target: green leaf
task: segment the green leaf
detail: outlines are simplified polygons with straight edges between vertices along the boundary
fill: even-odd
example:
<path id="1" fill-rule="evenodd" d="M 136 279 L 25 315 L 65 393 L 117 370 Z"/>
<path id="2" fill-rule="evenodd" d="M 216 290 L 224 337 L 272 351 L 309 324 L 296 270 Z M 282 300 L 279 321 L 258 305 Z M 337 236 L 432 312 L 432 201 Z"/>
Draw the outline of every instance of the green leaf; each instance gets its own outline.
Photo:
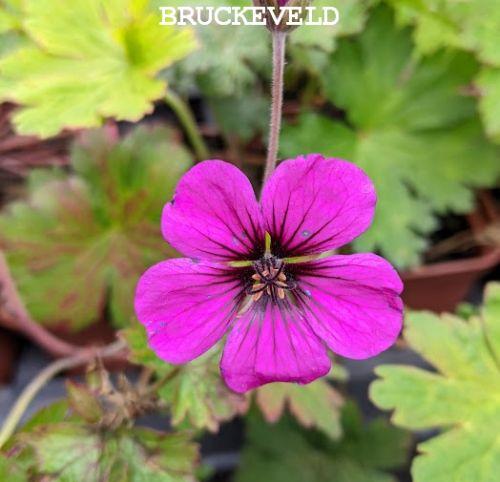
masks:
<path id="1" fill-rule="evenodd" d="M 270 55 L 269 33 L 259 27 L 245 26 L 229 26 L 222 28 L 215 25 L 199 28 L 198 35 L 202 48 L 187 58 L 176 67 L 176 77 L 179 81 L 173 84 L 185 82 L 186 78 L 193 78 L 200 89 L 207 96 L 219 97 L 238 96 L 256 83 L 258 79 L 258 73 L 268 70 Z M 249 44 L 253 48 L 248 48 Z"/>
<path id="2" fill-rule="evenodd" d="M 121 120 L 137 121 L 153 109 L 153 102 L 165 94 L 166 82 L 155 77 L 160 71 L 193 51 L 196 45 L 192 30 L 160 26 L 157 12 L 150 9 L 148 0 L 74 0 L 70 10 L 64 0 L 26 0 L 24 4 L 23 27 L 30 42 L 0 61 L 0 97 L 25 106 L 13 116 L 18 133 L 50 137 L 65 128 L 95 127 L 101 124 L 103 119 L 111 117 Z"/>
<path id="3" fill-rule="evenodd" d="M 213 97 L 207 99 L 216 119 L 217 124 L 224 134 L 230 138 L 235 136 L 245 142 L 250 141 L 257 133 L 261 133 L 266 131 L 268 120 L 269 101 L 264 95 L 260 95 L 251 91 L 247 91 L 240 97 Z"/>
<path id="4" fill-rule="evenodd" d="M 305 25 L 294 30 L 290 36 L 290 41 L 292 46 L 300 45 L 312 49 L 317 49 L 332 53 L 335 47 L 335 39 L 340 37 L 349 35 L 360 32 L 365 25 L 368 15 L 369 8 L 376 2 L 371 0 L 360 2 L 356 0 L 337 0 L 333 6 L 331 1 L 327 0 L 314 0 L 314 6 L 316 9 L 313 17 L 313 21 L 317 21 L 323 19 L 323 8 L 334 6 L 338 9 L 340 22 L 334 26 L 324 26 Z"/>
<path id="5" fill-rule="evenodd" d="M 474 100 L 460 93 L 474 78 L 478 66 L 468 54 L 446 52 L 418 62 L 412 60 L 412 45 L 409 31 L 395 28 L 390 13 L 385 9 L 378 9 L 373 15 L 365 31 L 355 40 L 342 40 L 332 57 L 329 68 L 325 70 L 323 81 L 327 95 L 335 106 L 345 111 L 346 120 L 335 120 L 322 115 L 304 112 L 296 124 L 285 126 L 281 153 L 284 158 L 311 152 L 320 152 L 326 156 L 343 157 L 359 165 L 374 180 L 379 199 L 374 226 L 354 243 L 354 248 L 361 252 L 378 250 L 400 268 L 418 264 L 422 253 L 427 245 L 427 237 L 437 226 L 436 215 L 448 212 L 464 213 L 472 210 L 474 198 L 472 188 L 492 185 L 500 172 L 500 151 L 485 139 L 477 114 Z"/>
<path id="6" fill-rule="evenodd" d="M 488 134 L 495 142 L 500 143 L 500 68 L 489 68 L 485 67 L 481 72 L 476 80 L 480 91 L 480 110 Z"/>
<path id="7" fill-rule="evenodd" d="M 218 430 L 221 422 L 226 421 L 246 412 L 248 408 L 248 399 L 229 390 L 221 378 L 219 368 L 220 350 L 214 349 L 191 363 L 177 367 L 168 364 L 162 361 L 148 348 L 147 339 L 144 328 L 137 323 L 122 331 L 122 335 L 128 343 L 131 353 L 131 361 L 148 367 L 154 370 L 160 378 L 174 376 L 158 392 L 160 399 L 167 404 L 170 409 L 172 418 L 171 422 L 174 426 L 191 427 L 208 430 L 214 432 Z"/>
<path id="8" fill-rule="evenodd" d="M 35 451 L 37 458 L 36 471 L 38 475 L 53 477 L 59 482 L 73 482 L 79 480 L 90 482 L 99 482 L 104 480 L 114 482 L 195 482 L 194 471 L 196 467 L 198 455 L 197 447 L 185 434 L 174 434 L 164 435 L 144 428 L 132 428 L 114 433 L 91 429 L 81 425 L 63 423 L 41 427 L 26 436 L 21 436 L 22 441 Z"/>
<path id="9" fill-rule="evenodd" d="M 9 458 L 2 454 L 0 454 L 0 480 L 7 482 L 28 482 L 28 475 L 22 468 L 17 465 L 16 461 L 11 458 Z"/>
<path id="10" fill-rule="evenodd" d="M 500 52 L 498 48 L 498 33 L 500 29 L 500 7 L 497 2 L 489 0 L 461 1 L 448 0 L 389 0 L 396 11 L 400 22 L 404 24 L 416 24 L 415 39 L 418 47 L 422 53 L 434 52 L 441 47 L 456 47 L 475 52 L 483 62 L 500 66 Z"/>
<path id="11" fill-rule="evenodd" d="M 273 383 L 260 388 L 256 392 L 256 401 L 266 420 L 271 423 L 278 421 L 283 416 L 286 406 L 302 426 L 309 428 L 315 428 L 321 430 L 333 439 L 337 439 L 341 436 L 340 409 L 343 404 L 343 398 L 335 388 L 329 384 L 327 379 L 322 379 L 305 386 L 281 383 Z"/>
<path id="12" fill-rule="evenodd" d="M 7 32 L 16 30 L 20 28 L 22 20 L 21 8 L 22 4 L 21 5 L 22 0 L 0 0 L 0 34 Z"/>
<path id="13" fill-rule="evenodd" d="M 180 366 L 178 375 L 158 391 L 160 398 L 171 407 L 172 425 L 179 426 L 194 427 L 200 429 L 206 429 L 212 432 L 218 431 L 221 422 L 226 421 L 246 412 L 248 408 L 248 399 L 244 396 L 230 391 L 221 378 L 219 367 L 220 351 L 216 349 L 186 365 Z"/>
<path id="14" fill-rule="evenodd" d="M 64 422 L 73 423 L 77 423 L 81 422 L 81 418 L 71 412 L 67 400 L 62 399 L 44 407 L 34 414 L 22 427 L 22 428 L 11 437 L 3 448 L 6 453 L 12 454 L 12 457 L 8 459 L 9 468 L 14 472 L 32 474 L 32 469 L 36 464 L 36 456 L 31 448 L 18 440 L 26 436 L 29 437 L 30 432 L 51 424 L 58 424 Z M 10 481 L 9 477 L 4 479 L 0 461 L 0 480 Z"/>
<path id="15" fill-rule="evenodd" d="M 454 47 L 474 52 L 479 59 L 486 64 L 484 71 L 478 78 L 478 83 L 481 90 L 481 112 L 488 134 L 495 142 L 500 142 L 500 130 L 498 109 L 500 93 L 500 75 L 497 70 L 500 65 L 500 52 L 498 48 L 498 33 L 500 29 L 500 4 L 487 0 L 477 0 L 473 2 L 458 2 L 451 0 L 390 0 L 395 10 L 400 23 L 406 25 L 415 25 L 414 36 L 418 51 L 424 54 L 432 53 L 443 47 Z M 488 69 L 487 65 L 493 66 Z"/>
<path id="16" fill-rule="evenodd" d="M 195 84 L 206 97 L 241 97 L 245 92 L 254 87 L 259 78 L 259 73 L 269 77 L 270 68 L 271 48 L 270 36 L 265 27 L 259 26 L 231 25 L 222 27 L 215 24 L 200 26 L 195 27 L 200 48 L 169 71 L 167 76 L 176 90 L 187 93 Z M 190 6 L 211 6 L 216 8 L 220 6 L 241 7 L 248 7 L 250 3 L 246 0 L 199 0 L 190 2 Z M 186 2 L 182 0 L 169 0 L 168 5 L 174 7 L 185 6 Z M 157 4 L 164 5 L 164 0 L 157 0 Z"/>
<path id="17" fill-rule="evenodd" d="M 27 423 L 23 425 L 22 432 L 27 433 L 33 430 L 39 426 L 58 423 L 68 420 L 70 412 L 68 402 L 67 400 L 60 400 L 40 409 L 36 414 L 31 417 Z"/>
<path id="18" fill-rule="evenodd" d="M 344 438 L 336 442 L 318 432 L 303 430 L 286 418 L 275 425 L 269 425 L 256 418 L 250 418 L 248 425 L 248 442 L 243 453 L 242 463 L 236 477 L 236 482 L 254 482 L 260 480 L 275 482 L 395 482 L 395 478 L 384 472 L 398 467 L 405 462 L 408 442 L 408 438 L 405 433 L 388 425 L 385 421 L 378 420 L 364 426 L 359 413 L 353 405 L 349 404 L 343 409 L 342 420 Z"/>
<path id="19" fill-rule="evenodd" d="M 8 53 L 21 46 L 26 42 L 26 38 L 22 31 L 22 18 L 21 4 L 22 0 L 0 0 L 0 59 Z M 9 84 L 2 80 L 0 75 L 0 93 L 6 88 L 8 88 Z"/>
<path id="20" fill-rule="evenodd" d="M 159 374 L 164 375 L 171 370 L 171 366 L 160 359 L 156 355 L 148 346 L 148 340 L 146 332 L 143 326 L 138 321 L 133 321 L 130 326 L 124 329 L 119 332 L 120 337 L 126 341 L 129 349 L 129 360 L 133 363 L 147 367 Z"/>
<path id="21" fill-rule="evenodd" d="M 442 428 L 443 433 L 419 445 L 420 456 L 415 459 L 412 470 L 415 482 L 448 482 L 452 481 L 483 482 L 495 482 L 500 471 L 500 283 L 491 283 L 486 290 L 484 305 L 479 316 L 472 316 L 469 321 L 450 315 L 438 316 L 427 312 L 411 313 L 406 322 L 405 338 L 410 346 L 434 366 L 438 373 L 407 366 L 380 366 L 375 372 L 382 378 L 373 383 L 370 390 L 372 400 L 382 409 L 394 409 L 393 422 L 402 427 L 413 429 Z"/>
<path id="22" fill-rule="evenodd" d="M 323 8 L 335 6 L 338 10 L 340 19 L 338 24 L 334 26 L 324 26 L 305 25 L 293 31 L 290 35 L 288 52 L 292 59 L 291 67 L 307 71 L 315 76 L 319 75 L 329 64 L 329 54 L 335 50 L 338 39 L 362 31 L 368 18 L 368 12 L 376 0 L 366 0 L 362 2 L 355 0 L 338 0 L 333 6 L 330 0 L 315 0 L 313 5 L 316 9 L 312 20 L 317 21 L 324 17 Z"/>
<path id="23" fill-rule="evenodd" d="M 86 141 L 74 148 L 71 161 L 75 172 L 68 175 L 61 172 L 32 174 L 27 201 L 14 202 L 0 218 L 0 241 L 5 247 L 8 259 L 21 294 L 33 318 L 46 326 L 62 325 L 76 331 L 102 318 L 105 305 L 109 307 L 109 320 L 120 326 L 128 325 L 133 315 L 133 294 L 138 277 L 152 264 L 175 254 L 162 238 L 159 227 L 162 207 L 171 195 L 178 179 L 191 163 L 190 155 L 174 141 L 173 133 L 166 129 L 150 130 L 139 127 L 122 141 L 114 141 L 103 131 L 90 132 Z"/>

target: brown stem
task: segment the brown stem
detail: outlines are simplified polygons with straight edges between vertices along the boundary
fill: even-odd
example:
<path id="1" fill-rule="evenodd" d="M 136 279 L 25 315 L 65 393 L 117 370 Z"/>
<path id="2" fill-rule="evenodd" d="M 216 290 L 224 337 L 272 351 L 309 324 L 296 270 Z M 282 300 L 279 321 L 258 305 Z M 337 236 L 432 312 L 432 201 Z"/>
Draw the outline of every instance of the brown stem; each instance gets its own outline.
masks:
<path id="1" fill-rule="evenodd" d="M 0 325 L 12 330 L 19 332 L 47 351 L 51 355 L 55 357 L 65 357 L 74 355 L 80 352 L 85 358 L 90 353 L 95 353 L 96 348 L 74 345 L 60 339 L 51 333 L 31 318 L 18 292 L 4 255 L 0 250 Z M 124 356 L 116 356 L 120 359 L 124 359 Z"/>

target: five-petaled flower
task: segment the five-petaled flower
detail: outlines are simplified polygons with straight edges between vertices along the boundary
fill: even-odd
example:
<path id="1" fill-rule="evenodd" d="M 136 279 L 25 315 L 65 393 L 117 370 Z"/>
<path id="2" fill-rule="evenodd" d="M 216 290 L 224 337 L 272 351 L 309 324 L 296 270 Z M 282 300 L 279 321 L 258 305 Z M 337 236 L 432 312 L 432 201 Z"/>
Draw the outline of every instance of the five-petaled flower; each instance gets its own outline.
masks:
<path id="1" fill-rule="evenodd" d="M 148 270 L 138 284 L 135 303 L 137 315 L 146 328 L 150 345 L 160 358 L 174 364 L 185 364 L 206 352 L 227 334 L 221 362 L 221 372 L 228 386 L 236 392 L 243 392 L 270 382 L 287 382 L 308 383 L 328 373 L 331 366 L 327 348 L 344 357 L 362 359 L 376 355 L 393 344 L 402 328 L 401 280 L 390 264 L 374 254 L 336 255 L 334 250 L 350 242 L 368 228 L 374 216 L 376 194 L 371 180 L 355 165 L 339 159 L 326 159 L 318 154 L 282 162 L 265 185 L 259 204 L 248 179 L 233 165 L 217 160 L 200 163 L 189 171 L 180 181 L 173 200 L 164 207 L 162 229 L 166 241 L 188 257 L 161 262 Z"/>

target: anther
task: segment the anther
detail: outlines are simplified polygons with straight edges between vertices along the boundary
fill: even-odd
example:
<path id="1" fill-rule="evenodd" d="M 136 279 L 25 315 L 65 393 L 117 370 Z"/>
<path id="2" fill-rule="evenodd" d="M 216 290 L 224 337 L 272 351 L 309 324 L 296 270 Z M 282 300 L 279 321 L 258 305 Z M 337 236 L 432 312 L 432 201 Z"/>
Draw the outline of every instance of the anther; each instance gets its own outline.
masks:
<path id="1" fill-rule="evenodd" d="M 269 296 L 273 302 L 286 299 L 286 292 L 295 289 L 295 281 L 289 280 L 284 272 L 284 262 L 273 257 L 266 257 L 254 264 L 255 273 L 251 277 L 252 283 L 247 292 L 251 297 L 251 301 L 255 302 L 260 300 L 264 295 Z"/>

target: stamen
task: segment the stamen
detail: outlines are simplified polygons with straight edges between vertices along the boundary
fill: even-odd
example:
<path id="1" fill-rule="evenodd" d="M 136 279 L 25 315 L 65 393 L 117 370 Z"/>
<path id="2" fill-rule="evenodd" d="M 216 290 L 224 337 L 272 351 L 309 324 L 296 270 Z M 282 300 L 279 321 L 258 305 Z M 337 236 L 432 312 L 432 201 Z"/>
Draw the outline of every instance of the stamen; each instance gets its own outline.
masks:
<path id="1" fill-rule="evenodd" d="M 263 296 L 264 292 L 263 290 L 262 290 L 257 293 L 255 293 L 252 297 L 252 301 L 255 302 L 259 301 L 262 296 Z"/>
<path id="2" fill-rule="evenodd" d="M 285 263 L 283 261 L 271 256 L 267 256 L 254 263 L 255 272 L 251 277 L 252 282 L 247 291 L 247 293 L 250 297 L 251 302 L 257 302 L 265 295 L 269 296 L 274 303 L 285 299 L 287 295 L 287 291 L 291 291 L 296 288 L 296 284 L 293 280 L 289 280 L 287 276 L 284 272 Z"/>

